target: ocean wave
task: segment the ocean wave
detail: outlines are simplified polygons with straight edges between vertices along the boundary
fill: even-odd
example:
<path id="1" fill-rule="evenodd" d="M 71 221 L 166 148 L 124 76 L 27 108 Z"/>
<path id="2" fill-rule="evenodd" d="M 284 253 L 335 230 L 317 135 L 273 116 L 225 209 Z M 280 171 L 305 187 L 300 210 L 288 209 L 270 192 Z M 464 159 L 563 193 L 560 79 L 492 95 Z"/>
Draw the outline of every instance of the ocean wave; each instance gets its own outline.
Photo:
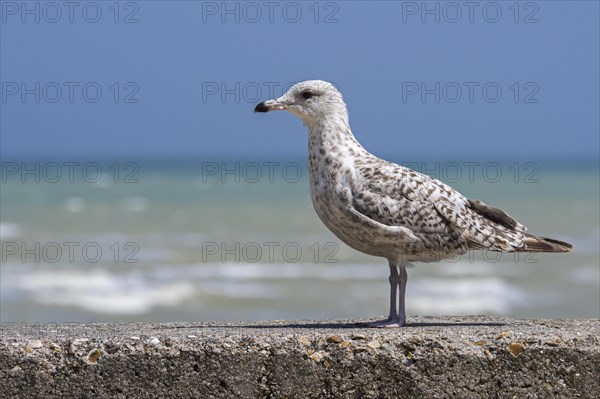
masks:
<path id="1" fill-rule="evenodd" d="M 528 297 L 525 293 L 502 279 L 491 277 L 487 278 L 450 279 L 442 278 L 422 278 L 414 282 L 411 288 L 410 307 L 418 313 L 452 315 L 482 314 L 480 313 L 506 314 L 514 307 L 526 303 Z"/>
<path id="2" fill-rule="evenodd" d="M 497 263 L 483 262 L 479 261 L 459 262 L 454 263 L 445 261 L 441 261 L 439 265 L 435 266 L 437 268 L 440 275 L 447 276 L 461 277 L 468 276 L 513 276 L 526 274 L 525 270 L 512 267 L 502 267 Z"/>
<path id="3" fill-rule="evenodd" d="M 2 299 L 25 297 L 34 302 L 47 306 L 72 307 L 91 312 L 121 316 L 147 314 L 160 307 L 175 307 L 191 303 L 210 303 L 231 300 L 275 300 L 299 305 L 314 306 L 315 301 L 335 301 L 342 298 L 352 306 L 359 306 L 361 302 L 380 303 L 385 307 L 387 300 L 387 266 L 378 264 L 318 265 L 282 264 L 241 264 L 230 263 L 221 265 L 209 264 L 192 264 L 176 266 L 157 266 L 131 265 L 125 270 L 117 267 L 107 268 L 89 268 L 58 265 L 33 265 L 7 264 L 2 267 Z M 481 265 L 478 274 L 459 278 L 455 275 L 415 278 L 409 285 L 408 306 L 413 312 L 429 314 L 459 314 L 486 313 L 505 314 L 528 299 L 525 294 L 500 277 L 482 277 L 485 267 Z M 471 272 L 471 264 L 463 270 Z"/>
<path id="4" fill-rule="evenodd" d="M 190 282 L 181 281 L 159 284 L 149 280 L 141 272 L 137 271 L 126 273 L 111 273 L 106 270 L 96 270 L 87 272 L 82 270 L 56 270 L 52 271 L 38 271 L 20 275 L 9 285 L 12 290 L 16 288 L 26 291 L 32 299 L 38 303 L 49 306 L 56 306 L 75 307 L 93 312 L 117 315 L 131 315 L 147 313 L 157 306 L 174 307 L 194 295 L 196 288 Z"/>

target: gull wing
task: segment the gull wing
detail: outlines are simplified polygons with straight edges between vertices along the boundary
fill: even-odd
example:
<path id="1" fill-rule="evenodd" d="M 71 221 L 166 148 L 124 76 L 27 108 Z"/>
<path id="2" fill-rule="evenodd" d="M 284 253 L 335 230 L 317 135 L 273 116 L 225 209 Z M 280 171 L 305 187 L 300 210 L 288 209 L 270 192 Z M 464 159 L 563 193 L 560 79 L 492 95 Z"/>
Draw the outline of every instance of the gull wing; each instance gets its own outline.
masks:
<path id="1" fill-rule="evenodd" d="M 417 236 L 439 242 L 457 239 L 465 240 L 470 248 L 482 248 L 499 251 L 512 251 L 523 246 L 524 227 L 503 211 L 488 206 L 479 201 L 470 200 L 455 190 L 440 181 L 396 164 L 387 163 L 382 167 L 380 161 L 378 168 L 357 165 L 355 184 L 352 195 L 354 208 L 363 215 L 380 223 L 390 226 L 402 226 L 408 228 Z"/>

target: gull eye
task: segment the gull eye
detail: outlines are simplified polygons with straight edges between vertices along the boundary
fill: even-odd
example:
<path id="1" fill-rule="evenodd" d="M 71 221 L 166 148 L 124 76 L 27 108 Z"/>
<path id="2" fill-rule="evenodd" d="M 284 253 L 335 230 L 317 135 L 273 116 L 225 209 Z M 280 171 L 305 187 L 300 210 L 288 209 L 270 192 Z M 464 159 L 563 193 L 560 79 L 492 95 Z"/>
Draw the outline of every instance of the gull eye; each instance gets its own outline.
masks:
<path id="1" fill-rule="evenodd" d="M 313 97 L 313 93 L 312 93 L 309 91 L 304 91 L 302 94 L 303 99 L 306 100 L 307 100 Z"/>

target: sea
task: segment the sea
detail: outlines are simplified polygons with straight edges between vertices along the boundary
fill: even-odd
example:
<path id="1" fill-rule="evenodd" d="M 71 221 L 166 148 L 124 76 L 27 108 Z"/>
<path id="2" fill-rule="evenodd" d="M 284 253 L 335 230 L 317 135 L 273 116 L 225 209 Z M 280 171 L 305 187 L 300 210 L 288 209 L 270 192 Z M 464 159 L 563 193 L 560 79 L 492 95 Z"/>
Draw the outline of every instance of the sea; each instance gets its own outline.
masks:
<path id="1" fill-rule="evenodd" d="M 175 160 L 137 160 L 2 161 L 0 200 L 0 322 L 157 322 L 190 321 L 370 318 L 388 314 L 388 261 L 359 253 L 342 243 L 324 226 L 312 208 L 305 160 L 264 160 L 199 162 Z M 520 318 L 600 318 L 600 186 L 598 160 L 548 161 L 541 162 L 456 160 L 417 162 L 395 161 L 444 181 L 468 197 L 504 210 L 527 226 L 531 233 L 570 242 L 574 252 L 565 254 L 473 252 L 437 263 L 416 263 L 408 271 L 406 306 L 409 322 L 411 315 L 499 315 Z"/>

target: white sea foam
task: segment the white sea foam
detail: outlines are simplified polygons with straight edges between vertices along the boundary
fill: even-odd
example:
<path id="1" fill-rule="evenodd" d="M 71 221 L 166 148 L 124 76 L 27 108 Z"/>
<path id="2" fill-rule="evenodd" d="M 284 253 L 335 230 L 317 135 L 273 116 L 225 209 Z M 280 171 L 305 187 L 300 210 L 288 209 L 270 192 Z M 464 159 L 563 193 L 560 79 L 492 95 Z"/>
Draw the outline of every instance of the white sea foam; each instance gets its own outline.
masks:
<path id="1" fill-rule="evenodd" d="M 524 293 L 500 278 L 491 277 L 489 278 L 464 278 L 456 279 L 434 278 L 423 278 L 416 280 L 409 296 L 409 306 L 418 313 L 433 314 L 477 314 L 484 313 L 507 314 L 513 306 L 524 303 L 527 297 Z"/>
<path id="2" fill-rule="evenodd" d="M 144 314 L 159 306 L 176 306 L 193 295 L 195 288 L 191 283 L 183 283 L 172 284 L 156 287 L 139 287 L 135 289 L 130 289 L 126 287 L 115 287 L 109 292 L 89 292 L 82 290 L 54 293 L 42 293 L 37 297 L 38 302 L 48 305 L 75 306 L 90 311 L 109 314 L 122 315 Z"/>
<path id="3" fill-rule="evenodd" d="M 453 263 L 452 262 L 443 261 L 438 264 L 440 265 L 431 266 L 427 265 L 423 267 L 434 267 L 438 273 L 445 276 L 472 276 L 477 277 L 482 276 L 486 277 L 491 276 L 513 276 L 526 274 L 526 271 L 521 268 L 507 267 L 500 262 L 493 263 L 489 263 L 477 261 L 473 262 L 469 261 Z M 515 263 L 510 263 L 511 267 Z M 509 259 L 510 255 L 505 258 Z"/>
<path id="4" fill-rule="evenodd" d="M 270 301 L 274 305 L 262 305 L 255 309 L 257 314 L 266 309 L 281 308 L 281 302 L 314 310 L 315 302 L 324 301 L 334 303 L 339 300 L 352 309 L 363 309 L 366 314 L 384 310 L 387 302 L 387 268 L 385 264 L 254 264 L 233 263 L 217 264 L 150 265 L 146 263 L 125 265 L 121 268 L 104 268 L 67 265 L 28 265 L 8 263 L 2 267 L 2 299 L 24 298 L 42 305 L 78 308 L 91 312 L 124 316 L 149 313 L 160 307 L 179 307 L 192 303 L 216 306 L 227 312 L 230 301 L 261 300 Z M 480 265 L 475 274 L 469 275 L 467 265 L 464 269 L 465 274 L 418 276 L 413 279 L 407 294 L 407 305 L 410 312 L 424 314 L 507 314 L 532 299 L 522 291 L 497 275 L 483 276 L 486 265 Z M 594 277 L 594 269 L 586 266 L 581 273 L 575 273 L 573 278 L 585 280 Z"/>
<path id="5" fill-rule="evenodd" d="M 149 280 L 139 271 L 118 274 L 114 274 L 104 270 L 96 270 L 89 272 L 81 270 L 56 270 L 32 272 L 26 275 L 20 275 L 12 285 L 25 291 L 38 303 L 46 305 L 71 306 L 94 312 L 121 315 L 144 314 L 159 306 L 175 306 L 194 295 L 195 290 L 194 285 L 186 281 L 157 284 Z"/>
<path id="6" fill-rule="evenodd" d="M 209 264 L 197 264 L 178 267 L 176 273 L 181 273 L 199 278 L 216 278 L 232 281 L 241 280 L 245 281 L 269 279 L 284 280 L 310 279 L 336 281 L 350 280 L 357 281 L 386 279 L 388 270 L 385 265 L 357 264 L 329 264 L 269 263 L 213 263 Z"/>
<path id="7" fill-rule="evenodd" d="M 265 282 L 219 281 L 207 281 L 209 282 L 200 283 L 197 287 L 199 291 L 204 295 L 210 295 L 220 297 L 248 299 L 266 299 L 270 300 L 281 299 L 285 299 L 288 291 L 283 287 Z"/>
<path id="8" fill-rule="evenodd" d="M 0 222 L 0 239 L 4 240 L 9 239 L 13 239 L 18 238 L 21 234 L 22 230 L 22 226 L 16 223 L 4 222 Z"/>

